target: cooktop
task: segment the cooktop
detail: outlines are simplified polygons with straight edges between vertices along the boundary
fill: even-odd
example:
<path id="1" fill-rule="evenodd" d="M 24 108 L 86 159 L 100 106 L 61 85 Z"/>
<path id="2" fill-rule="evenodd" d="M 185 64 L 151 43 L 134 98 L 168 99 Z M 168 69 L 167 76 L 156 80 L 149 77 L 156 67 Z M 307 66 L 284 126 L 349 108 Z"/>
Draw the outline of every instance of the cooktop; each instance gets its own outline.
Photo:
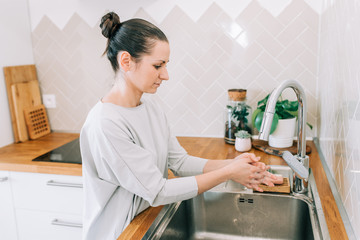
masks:
<path id="1" fill-rule="evenodd" d="M 33 161 L 56 162 L 71 163 L 80 164 L 82 163 L 80 150 L 79 139 L 79 138 L 76 139 L 51 151 L 48 152 L 32 160 Z"/>

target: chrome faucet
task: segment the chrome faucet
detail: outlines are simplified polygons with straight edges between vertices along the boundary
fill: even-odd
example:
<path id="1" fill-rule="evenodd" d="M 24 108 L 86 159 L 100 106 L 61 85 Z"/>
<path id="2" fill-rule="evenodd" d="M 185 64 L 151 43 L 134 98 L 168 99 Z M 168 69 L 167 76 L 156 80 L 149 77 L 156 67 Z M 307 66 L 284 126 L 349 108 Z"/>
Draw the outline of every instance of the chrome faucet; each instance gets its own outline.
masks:
<path id="1" fill-rule="evenodd" d="M 297 153 L 296 158 L 305 168 L 308 173 L 309 171 L 309 158 L 306 154 L 306 139 L 305 135 L 306 119 L 306 113 L 307 109 L 305 92 L 303 88 L 300 83 L 295 80 L 290 79 L 281 83 L 278 87 L 274 89 L 269 98 L 267 102 L 265 111 L 262 123 L 259 134 L 259 139 L 264 140 L 268 140 L 275 110 L 276 103 L 279 97 L 283 90 L 289 87 L 293 89 L 296 94 L 299 105 L 298 109 L 297 142 Z M 293 173 L 293 192 L 298 193 L 303 193 L 307 192 L 308 180 L 307 178 L 301 178 L 297 173 L 296 175 L 296 169 Z"/>

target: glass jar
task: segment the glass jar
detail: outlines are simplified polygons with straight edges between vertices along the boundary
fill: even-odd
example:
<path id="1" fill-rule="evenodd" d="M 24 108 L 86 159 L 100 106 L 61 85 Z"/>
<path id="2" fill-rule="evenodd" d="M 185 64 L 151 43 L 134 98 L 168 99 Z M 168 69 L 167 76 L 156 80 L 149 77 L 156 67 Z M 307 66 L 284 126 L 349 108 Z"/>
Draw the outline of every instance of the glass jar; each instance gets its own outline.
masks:
<path id="1" fill-rule="evenodd" d="M 252 134 L 251 122 L 251 118 L 252 110 L 250 106 L 246 104 L 246 89 L 229 89 L 228 92 L 229 99 L 226 107 L 225 118 L 225 134 L 224 138 L 225 142 L 231 144 L 235 144 L 236 138 L 234 134 L 240 130 L 246 130 L 250 134 Z"/>

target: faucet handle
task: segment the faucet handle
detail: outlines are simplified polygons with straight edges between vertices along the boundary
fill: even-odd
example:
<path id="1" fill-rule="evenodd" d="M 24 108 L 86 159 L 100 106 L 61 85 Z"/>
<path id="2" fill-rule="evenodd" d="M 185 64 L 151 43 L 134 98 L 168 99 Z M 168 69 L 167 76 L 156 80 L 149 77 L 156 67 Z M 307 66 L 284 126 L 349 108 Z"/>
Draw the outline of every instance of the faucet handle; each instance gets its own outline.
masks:
<path id="1" fill-rule="evenodd" d="M 299 177 L 303 179 L 307 179 L 309 175 L 309 171 L 301 164 L 295 156 L 288 151 L 284 151 L 282 155 L 282 157 L 285 161 L 293 170 Z"/>

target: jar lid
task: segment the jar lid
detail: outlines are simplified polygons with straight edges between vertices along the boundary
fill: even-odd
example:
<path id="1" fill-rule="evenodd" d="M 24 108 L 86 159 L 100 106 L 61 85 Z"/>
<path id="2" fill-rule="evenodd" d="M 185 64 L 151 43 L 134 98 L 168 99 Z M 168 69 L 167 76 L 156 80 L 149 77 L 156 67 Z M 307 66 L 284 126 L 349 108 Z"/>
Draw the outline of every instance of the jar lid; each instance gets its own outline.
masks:
<path id="1" fill-rule="evenodd" d="M 248 90 L 244 89 L 229 89 L 228 92 L 229 99 L 233 101 L 241 101 L 245 100 L 246 96 L 246 91 Z"/>

